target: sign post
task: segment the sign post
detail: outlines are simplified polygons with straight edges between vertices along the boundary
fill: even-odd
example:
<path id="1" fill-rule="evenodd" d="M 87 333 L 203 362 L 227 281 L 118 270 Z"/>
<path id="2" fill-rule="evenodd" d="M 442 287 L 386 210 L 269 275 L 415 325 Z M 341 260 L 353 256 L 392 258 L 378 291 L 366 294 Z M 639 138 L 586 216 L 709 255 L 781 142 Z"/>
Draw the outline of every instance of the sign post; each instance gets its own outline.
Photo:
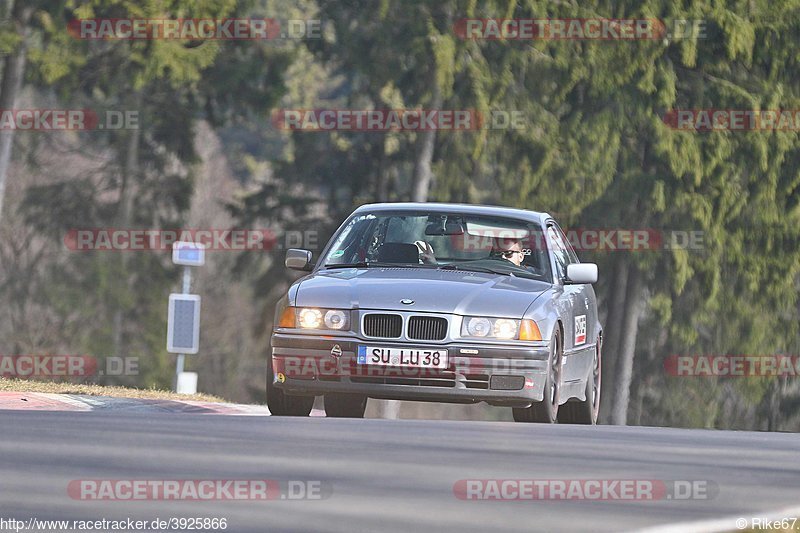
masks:
<path id="1" fill-rule="evenodd" d="M 199 295 L 190 294 L 191 286 L 191 267 L 204 265 L 204 247 L 200 244 L 189 242 L 176 242 L 173 246 L 172 260 L 175 264 L 184 266 L 182 293 L 173 293 L 169 295 L 167 334 L 167 351 L 177 354 L 175 382 L 175 392 L 185 394 L 195 394 L 197 387 L 197 374 L 193 372 L 184 372 L 185 356 L 189 354 L 197 354 L 199 350 L 200 307 L 201 299 Z"/>

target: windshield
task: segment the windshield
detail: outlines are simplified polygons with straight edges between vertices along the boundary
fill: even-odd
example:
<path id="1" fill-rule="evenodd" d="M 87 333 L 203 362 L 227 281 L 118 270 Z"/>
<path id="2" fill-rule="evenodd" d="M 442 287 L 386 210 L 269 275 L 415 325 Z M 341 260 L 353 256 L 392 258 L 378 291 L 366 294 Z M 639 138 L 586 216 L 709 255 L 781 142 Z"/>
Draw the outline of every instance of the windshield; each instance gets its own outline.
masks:
<path id="1" fill-rule="evenodd" d="M 446 213 L 399 212 L 383 213 L 361 214 L 352 218 L 334 238 L 330 247 L 320 263 L 324 268 L 361 267 L 395 265 L 417 268 L 436 268 L 485 272 L 534 278 L 544 280 L 550 280 L 550 267 L 540 228 L 526 221 L 496 217 Z"/>

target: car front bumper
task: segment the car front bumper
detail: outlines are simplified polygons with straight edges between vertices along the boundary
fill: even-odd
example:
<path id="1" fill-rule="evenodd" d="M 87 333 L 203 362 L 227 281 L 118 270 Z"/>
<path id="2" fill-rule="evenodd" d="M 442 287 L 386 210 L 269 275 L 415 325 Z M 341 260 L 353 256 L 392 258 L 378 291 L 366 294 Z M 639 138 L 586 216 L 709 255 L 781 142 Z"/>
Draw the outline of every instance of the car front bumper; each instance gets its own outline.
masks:
<path id="1" fill-rule="evenodd" d="M 542 401 L 549 354 L 547 346 L 514 346 L 495 344 L 461 343 L 433 344 L 367 340 L 354 337 L 319 336 L 282 333 L 274 333 L 272 339 L 273 385 L 291 395 L 317 395 L 334 392 L 363 394 L 371 398 L 459 403 L 474 403 L 483 401 L 493 405 L 519 407 L 529 406 L 533 401 Z M 448 350 L 449 365 L 446 370 L 423 370 L 398 367 L 378 367 L 356 364 L 358 345 Z"/>

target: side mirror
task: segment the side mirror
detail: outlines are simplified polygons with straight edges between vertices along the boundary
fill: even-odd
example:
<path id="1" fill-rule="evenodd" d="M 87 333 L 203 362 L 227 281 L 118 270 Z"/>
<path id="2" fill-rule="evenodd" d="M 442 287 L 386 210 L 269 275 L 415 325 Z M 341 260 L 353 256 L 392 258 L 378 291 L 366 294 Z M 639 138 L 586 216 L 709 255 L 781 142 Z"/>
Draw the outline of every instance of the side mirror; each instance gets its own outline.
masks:
<path id="1" fill-rule="evenodd" d="M 580 263 L 576 264 L 569 264 L 567 267 L 567 278 L 565 281 L 566 284 L 590 284 L 595 283 L 598 279 L 598 268 L 596 264 L 592 263 Z"/>
<path id="2" fill-rule="evenodd" d="M 286 255 L 285 262 L 285 266 L 290 269 L 305 271 L 310 271 L 313 266 L 311 262 L 312 258 L 312 252 L 307 250 L 297 249 L 288 249 Z"/>

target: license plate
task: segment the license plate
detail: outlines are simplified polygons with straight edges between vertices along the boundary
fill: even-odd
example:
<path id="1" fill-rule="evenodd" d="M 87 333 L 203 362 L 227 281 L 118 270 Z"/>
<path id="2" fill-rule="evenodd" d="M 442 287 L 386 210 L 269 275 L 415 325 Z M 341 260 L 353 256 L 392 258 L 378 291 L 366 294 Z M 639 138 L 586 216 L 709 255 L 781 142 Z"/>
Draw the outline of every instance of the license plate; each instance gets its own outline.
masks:
<path id="1" fill-rule="evenodd" d="M 448 353 L 446 349 L 389 348 L 359 345 L 358 349 L 357 362 L 361 365 L 388 366 L 395 366 L 442 369 L 448 368 Z"/>

